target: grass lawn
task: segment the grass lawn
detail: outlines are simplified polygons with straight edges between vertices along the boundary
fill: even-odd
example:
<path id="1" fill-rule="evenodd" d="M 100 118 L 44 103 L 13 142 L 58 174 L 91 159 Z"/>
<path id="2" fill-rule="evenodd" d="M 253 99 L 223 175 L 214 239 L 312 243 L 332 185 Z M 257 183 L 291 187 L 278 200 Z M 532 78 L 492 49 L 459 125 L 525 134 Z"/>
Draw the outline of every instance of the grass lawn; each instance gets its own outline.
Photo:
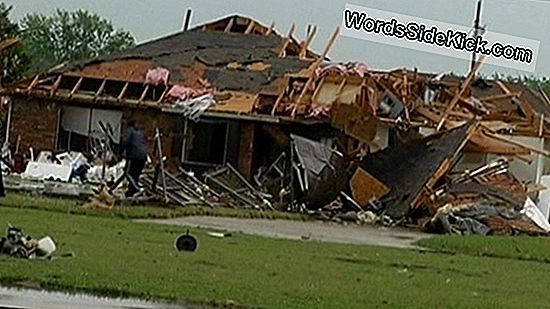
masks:
<path id="1" fill-rule="evenodd" d="M 86 216 L 24 208 L 0 207 L 0 227 L 6 226 L 8 222 L 20 226 L 29 234 L 36 237 L 51 235 L 58 243 L 60 253 L 70 251 L 75 252 L 75 257 L 50 261 L 34 261 L 0 258 L 0 282 L 11 285 L 23 281 L 38 283 L 47 288 L 121 296 L 134 296 L 175 301 L 214 304 L 233 303 L 252 307 L 275 308 L 539 308 L 549 307 L 550 299 L 545 283 L 550 275 L 550 265 L 543 260 L 521 260 L 477 255 L 476 245 L 462 245 L 453 238 L 437 238 L 423 244 L 435 249 L 458 252 L 453 254 L 374 247 L 269 239 L 239 234 L 220 239 L 207 236 L 203 230 L 191 229 L 191 233 L 199 238 L 199 250 L 193 253 L 177 253 L 173 247 L 174 240 L 185 228 L 138 223 L 118 217 Z M 542 257 L 549 247 L 547 240 L 542 240 L 536 250 Z M 492 239 L 497 244 L 503 243 L 502 251 L 508 243 L 500 239 Z M 473 243 L 482 243 L 476 237 Z M 497 246 L 494 252 L 502 250 Z"/>
<path id="2" fill-rule="evenodd" d="M 167 206 L 163 207 L 159 206 L 146 206 L 134 205 L 116 206 L 113 210 L 95 209 L 86 209 L 81 206 L 85 201 L 75 199 L 43 197 L 14 193 L 8 193 L 7 197 L 0 199 L 0 206 L 24 209 L 29 209 L 44 210 L 72 214 L 88 215 L 106 217 L 117 217 L 130 219 L 163 218 L 170 218 L 186 216 L 218 216 L 248 218 L 280 219 L 299 220 L 306 220 L 310 219 L 308 216 L 301 214 L 276 211 L 268 211 L 248 210 L 228 208 L 189 207 Z"/>
<path id="3" fill-rule="evenodd" d="M 537 261 L 543 263 L 550 263 L 550 237 L 532 237 L 526 236 L 508 237 L 480 236 L 476 235 L 467 237 L 456 235 L 445 235 L 419 241 L 418 244 L 438 251 L 453 254 L 466 254 L 470 255 L 490 257 L 531 261 Z"/>

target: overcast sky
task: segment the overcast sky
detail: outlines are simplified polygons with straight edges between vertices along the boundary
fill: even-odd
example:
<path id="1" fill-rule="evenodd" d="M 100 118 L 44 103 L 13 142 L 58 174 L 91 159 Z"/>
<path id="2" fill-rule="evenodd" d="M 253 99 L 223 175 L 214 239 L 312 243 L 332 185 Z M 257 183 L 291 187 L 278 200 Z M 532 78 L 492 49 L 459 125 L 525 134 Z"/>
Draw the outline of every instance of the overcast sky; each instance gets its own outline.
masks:
<path id="1" fill-rule="evenodd" d="M 141 42 L 180 30 L 187 7 L 193 9 L 192 26 L 230 14 L 236 13 L 252 17 L 267 25 L 274 21 L 279 32 L 287 33 L 292 23 L 296 24 L 296 34 L 299 39 L 304 38 L 308 24 L 318 25 L 319 31 L 312 45 L 313 50 L 321 51 L 332 32 L 341 24 L 343 9 L 346 3 L 353 4 L 460 25 L 471 26 L 473 22 L 476 0 L 328 0 L 324 1 L 304 0 L 216 0 L 27 0 L 7 0 L 13 6 L 12 17 L 18 19 L 28 13 L 35 12 L 50 14 L 57 8 L 72 10 L 80 8 L 92 11 L 112 21 L 115 26 L 129 31 Z M 541 41 L 537 66 L 536 75 L 550 77 L 550 0 L 484 0 L 482 23 L 487 25 L 488 30 Z M 343 61 L 353 60 L 365 62 L 373 69 L 416 68 L 422 71 L 435 72 L 453 72 L 463 74 L 468 70 L 469 63 L 463 60 L 340 36 L 329 54 L 332 60 Z M 485 65 L 482 71 L 486 76 L 496 72 L 503 74 L 531 74 L 527 72 L 515 71 L 501 67 Z"/>

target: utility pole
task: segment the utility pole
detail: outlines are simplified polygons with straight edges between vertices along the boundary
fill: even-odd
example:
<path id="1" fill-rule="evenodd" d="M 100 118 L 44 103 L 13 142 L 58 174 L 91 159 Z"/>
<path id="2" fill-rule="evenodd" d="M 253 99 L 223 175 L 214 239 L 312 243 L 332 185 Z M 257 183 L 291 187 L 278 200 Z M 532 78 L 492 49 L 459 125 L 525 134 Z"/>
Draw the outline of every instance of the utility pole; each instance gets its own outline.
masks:
<path id="1" fill-rule="evenodd" d="M 481 13 L 482 7 L 482 0 L 478 0 L 477 5 L 476 12 L 476 16 L 474 22 L 474 38 L 477 39 L 477 38 L 480 34 L 480 30 L 483 30 L 480 26 Z M 471 64 L 470 69 L 470 71 L 474 70 L 475 64 L 476 64 L 477 56 L 475 49 L 472 54 Z"/>

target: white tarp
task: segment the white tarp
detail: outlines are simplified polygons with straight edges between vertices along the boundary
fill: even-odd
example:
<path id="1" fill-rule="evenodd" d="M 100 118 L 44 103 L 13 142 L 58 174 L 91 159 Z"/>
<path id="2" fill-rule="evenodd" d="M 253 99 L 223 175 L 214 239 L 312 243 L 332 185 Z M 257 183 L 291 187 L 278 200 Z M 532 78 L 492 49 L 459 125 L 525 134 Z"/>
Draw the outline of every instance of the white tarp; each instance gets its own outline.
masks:
<path id="1" fill-rule="evenodd" d="M 531 198 L 527 198 L 527 199 L 521 212 L 521 213 L 526 215 L 527 216 L 538 226 L 547 232 L 549 232 L 550 230 L 550 223 L 549 223 L 547 218 L 543 214 L 536 205 Z"/>

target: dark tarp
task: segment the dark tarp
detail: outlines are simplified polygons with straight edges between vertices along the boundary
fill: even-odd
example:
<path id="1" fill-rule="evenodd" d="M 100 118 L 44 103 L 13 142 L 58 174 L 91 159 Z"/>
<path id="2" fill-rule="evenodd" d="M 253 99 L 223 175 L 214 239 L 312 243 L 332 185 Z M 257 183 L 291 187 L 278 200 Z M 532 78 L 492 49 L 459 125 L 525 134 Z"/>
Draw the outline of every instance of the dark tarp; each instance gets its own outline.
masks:
<path id="1" fill-rule="evenodd" d="M 410 205 L 420 193 L 427 182 L 440 168 L 448 160 L 455 160 L 458 154 L 466 142 L 472 125 L 467 124 L 451 130 L 433 135 L 419 140 L 414 140 L 389 148 L 368 156 L 361 162 L 361 167 L 366 171 L 390 187 L 391 191 L 384 198 L 388 216 L 397 219 L 404 217 L 408 213 Z"/>

